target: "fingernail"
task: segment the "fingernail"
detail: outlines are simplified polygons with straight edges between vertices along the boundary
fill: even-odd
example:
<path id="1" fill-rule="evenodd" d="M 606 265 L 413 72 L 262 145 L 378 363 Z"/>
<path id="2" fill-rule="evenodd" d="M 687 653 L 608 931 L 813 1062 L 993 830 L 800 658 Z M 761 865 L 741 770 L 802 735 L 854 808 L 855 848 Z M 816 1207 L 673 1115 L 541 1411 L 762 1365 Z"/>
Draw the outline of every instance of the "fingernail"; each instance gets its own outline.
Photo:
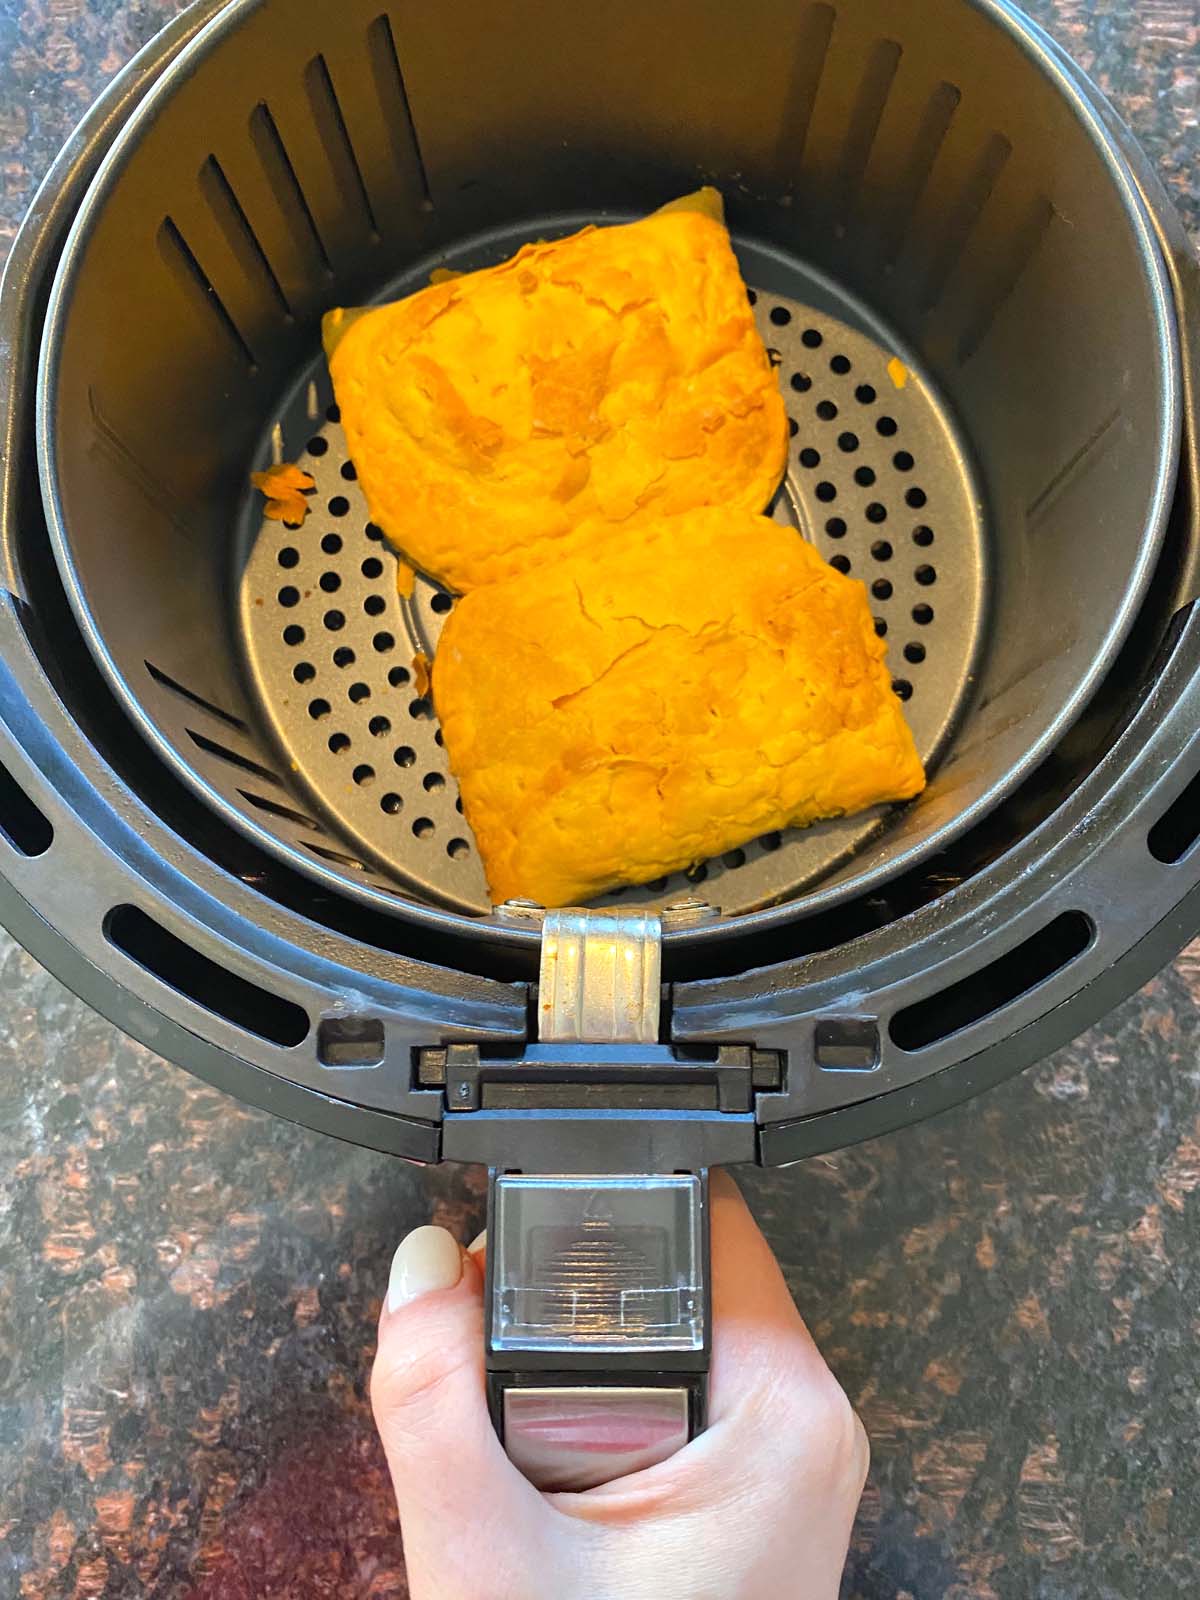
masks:
<path id="1" fill-rule="evenodd" d="M 485 1228 L 476 1235 L 467 1248 L 469 1254 L 473 1255 L 486 1250 L 487 1240 L 487 1230 Z"/>
<path id="2" fill-rule="evenodd" d="M 392 1261 L 387 1296 L 388 1312 L 393 1312 L 425 1294 L 451 1288 L 459 1282 L 462 1272 L 462 1257 L 459 1244 L 447 1230 L 438 1226 L 427 1225 L 418 1228 L 406 1236 L 397 1249 Z"/>

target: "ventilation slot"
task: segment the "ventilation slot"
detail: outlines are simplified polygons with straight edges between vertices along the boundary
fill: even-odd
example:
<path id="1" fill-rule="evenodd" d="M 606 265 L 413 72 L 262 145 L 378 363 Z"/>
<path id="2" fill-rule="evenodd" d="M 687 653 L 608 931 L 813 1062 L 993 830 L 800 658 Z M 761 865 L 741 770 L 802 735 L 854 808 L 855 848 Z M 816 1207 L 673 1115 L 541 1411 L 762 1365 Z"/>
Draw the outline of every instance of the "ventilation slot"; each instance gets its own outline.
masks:
<path id="1" fill-rule="evenodd" d="M 395 162 L 400 171 L 414 166 L 421 191 L 424 209 L 433 210 L 433 203 L 428 175 L 415 126 L 399 60 L 390 18 L 385 14 L 376 18 L 367 29 L 367 40 L 373 75 L 385 125 L 391 137 Z"/>
<path id="2" fill-rule="evenodd" d="M 893 1042 L 905 1051 L 920 1051 L 977 1023 L 1023 997 L 1084 953 L 1094 937 L 1094 925 L 1082 912 L 1065 912 L 1036 934 L 982 970 L 901 1011 L 892 1018 L 889 1030 Z"/>
<path id="3" fill-rule="evenodd" d="M 215 319 L 230 343 L 252 373 L 258 371 L 255 356 L 216 290 L 172 218 L 166 217 L 158 230 L 159 247 L 162 258 L 185 293 L 207 319 Z"/>
<path id="4" fill-rule="evenodd" d="M 782 126 L 775 154 L 775 166 L 781 180 L 790 185 L 799 167 L 825 66 L 835 20 L 833 7 L 822 2 L 808 6 L 797 41 L 787 101 L 788 111 Z"/>
<path id="5" fill-rule="evenodd" d="M 160 982 L 217 1016 L 263 1039 L 283 1047 L 297 1047 L 309 1034 L 309 1019 L 303 1008 L 246 980 L 191 947 L 134 905 L 124 904 L 113 909 L 105 921 L 104 933 L 109 942 Z"/>
<path id="6" fill-rule="evenodd" d="M 297 246 L 304 254 L 315 253 L 325 274 L 333 278 L 331 263 L 304 192 L 270 110 L 265 102 L 259 104 L 251 114 L 249 124 L 251 141 Z"/>
<path id="7" fill-rule="evenodd" d="M 367 223 L 372 240 L 378 243 L 379 233 L 375 215 L 324 56 L 318 54 L 307 65 L 304 75 L 306 88 L 314 122 L 332 170 L 343 193 L 356 196 Z"/>
<path id="8" fill-rule="evenodd" d="M 283 784 L 277 775 L 254 761 L 191 729 L 187 729 L 188 736 L 199 749 L 253 776 L 282 788 Z"/>
<path id="9" fill-rule="evenodd" d="M 50 847 L 54 836 L 51 824 L 4 767 L 0 764 L 0 833 L 16 851 L 29 858 L 41 857 Z"/>
<path id="10" fill-rule="evenodd" d="M 321 846 L 305 841 L 306 848 L 314 855 L 322 859 L 355 871 L 366 872 L 365 864 L 358 859 L 333 849 Z"/>
<path id="11" fill-rule="evenodd" d="M 201 168 L 199 177 L 200 189 L 233 253 L 247 277 L 261 282 L 285 318 L 292 320 L 292 310 L 279 281 L 253 228 L 224 171 L 215 157 L 210 155 Z"/>
<path id="12" fill-rule="evenodd" d="M 381 1018 L 350 1016 L 323 1019 L 318 1025 L 317 1040 L 317 1057 L 323 1065 L 330 1068 L 357 1068 L 377 1066 L 384 1060 L 385 1030 Z"/>
<path id="13" fill-rule="evenodd" d="M 859 190 L 895 78 L 903 48 L 895 41 L 881 39 L 872 48 L 852 116 L 841 158 L 838 191 L 843 226 L 857 201 Z"/>
<path id="14" fill-rule="evenodd" d="M 921 304 L 922 311 L 929 312 L 936 306 L 982 214 L 1011 155 L 1012 147 L 1007 138 L 997 132 L 990 137 L 956 204 L 950 209 L 942 241 L 927 277 Z"/>
<path id="15" fill-rule="evenodd" d="M 324 826 L 317 820 L 288 806 L 259 795 L 244 789 L 239 789 L 238 793 L 250 804 L 267 814 L 320 834 L 325 832 Z"/>
<path id="16" fill-rule="evenodd" d="M 963 365 L 972 358 L 984 341 L 1002 309 L 1012 296 L 1034 257 L 1042 246 L 1056 215 L 1051 201 L 1040 195 L 1032 204 L 1026 222 L 1014 233 L 1008 253 L 1002 252 L 991 283 L 984 283 L 979 303 L 960 342 L 957 358 Z"/>
<path id="17" fill-rule="evenodd" d="M 232 728 L 243 733 L 247 732 L 246 724 L 238 718 L 181 684 L 146 659 L 144 664 L 148 672 L 155 682 L 196 707 L 203 710 Z"/>
<path id="18" fill-rule="evenodd" d="M 926 188 L 961 100 L 961 92 L 956 85 L 942 82 L 934 92 L 927 106 L 904 174 L 895 186 L 887 204 L 888 218 L 882 237 L 882 256 L 893 267 L 906 239 L 916 210 Z"/>
<path id="19" fill-rule="evenodd" d="M 1167 865 L 1178 864 L 1187 855 L 1200 839 L 1200 774 L 1197 774 L 1151 829 L 1147 841 L 1151 855 L 1160 862 Z"/>

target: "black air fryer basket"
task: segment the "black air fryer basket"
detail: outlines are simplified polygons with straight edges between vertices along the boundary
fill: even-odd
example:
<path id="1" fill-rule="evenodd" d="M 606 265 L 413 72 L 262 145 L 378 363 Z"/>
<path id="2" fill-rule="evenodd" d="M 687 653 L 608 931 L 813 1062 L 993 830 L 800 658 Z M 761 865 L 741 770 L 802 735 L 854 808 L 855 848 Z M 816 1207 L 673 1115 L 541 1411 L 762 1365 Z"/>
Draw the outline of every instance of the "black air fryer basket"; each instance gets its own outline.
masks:
<path id="1" fill-rule="evenodd" d="M 37 956 L 128 1032 L 244 1098 L 337 1135 L 423 1161 L 457 1157 L 530 1173 L 700 1173 L 718 1161 L 788 1162 L 897 1126 L 985 1088 L 1070 1037 L 1156 970 L 1200 925 L 1200 539 L 1196 508 L 1197 271 L 1181 228 L 1126 129 L 1056 47 L 1002 0 L 801 0 L 618 0 L 571 6 L 200 0 L 116 81 L 63 152 L 21 234 L 4 283 L 4 592 L 0 597 L 0 916 Z M 776 836 L 576 916 L 491 906 L 413 655 L 432 652 L 453 597 L 422 581 L 408 600 L 353 477 L 318 342 L 322 311 L 420 288 L 436 266 L 470 269 L 506 258 L 523 240 L 637 215 L 704 183 L 717 184 L 795 428 L 788 474 L 773 511 L 867 588 L 932 783 L 913 806 Z M 264 522 L 248 473 L 274 460 L 300 461 L 318 484 L 303 530 Z M 637 1022 L 620 1028 L 622 960 L 635 975 Z"/>

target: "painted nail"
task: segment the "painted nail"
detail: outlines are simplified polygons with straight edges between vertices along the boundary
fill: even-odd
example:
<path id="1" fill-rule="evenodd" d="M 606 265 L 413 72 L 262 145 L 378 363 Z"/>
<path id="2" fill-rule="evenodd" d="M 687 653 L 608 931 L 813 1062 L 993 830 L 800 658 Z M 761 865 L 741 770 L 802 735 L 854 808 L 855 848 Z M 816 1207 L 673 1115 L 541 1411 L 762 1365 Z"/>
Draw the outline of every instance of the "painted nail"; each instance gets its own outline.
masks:
<path id="1" fill-rule="evenodd" d="M 388 1311 L 393 1312 L 425 1294 L 451 1288 L 459 1282 L 462 1272 L 462 1256 L 459 1244 L 446 1229 L 435 1226 L 422 1226 L 407 1235 L 396 1250 L 391 1267 L 387 1297 Z"/>

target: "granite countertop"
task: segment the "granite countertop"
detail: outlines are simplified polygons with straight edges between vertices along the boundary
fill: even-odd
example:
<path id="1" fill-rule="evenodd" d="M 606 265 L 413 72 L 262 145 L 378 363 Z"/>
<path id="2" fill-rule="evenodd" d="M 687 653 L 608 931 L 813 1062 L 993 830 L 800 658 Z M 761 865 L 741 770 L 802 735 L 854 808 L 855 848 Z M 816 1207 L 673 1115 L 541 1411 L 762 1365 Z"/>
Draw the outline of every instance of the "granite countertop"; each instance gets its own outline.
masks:
<path id="1" fill-rule="evenodd" d="M 407 1593 L 392 1498 L 365 1399 L 375 1320 L 390 1253 L 403 1231 L 432 1217 L 469 1236 L 480 1223 L 483 1181 L 472 1169 L 419 1171 L 246 1110 L 122 1037 L 0 936 L 0 1420 L 0 1594 L 17 1597 L 186 1596 L 193 1600 L 402 1596 Z M 1167 1597 L 1200 1586 L 1199 1390 L 1194 1374 L 1200 1310 L 1200 944 L 1083 1040 L 982 1100 L 885 1140 L 748 1181 L 752 1199 L 816 1335 L 868 1423 L 875 1461 L 852 1546 L 845 1597 Z M 176 10 L 175 0 L 0 0 L 0 251 L 8 246 L 37 180 L 102 83 Z M 1032 0 L 1030 9 L 1099 81 L 1150 149 L 1194 236 L 1200 225 L 1200 4 L 1195 0 Z"/>

